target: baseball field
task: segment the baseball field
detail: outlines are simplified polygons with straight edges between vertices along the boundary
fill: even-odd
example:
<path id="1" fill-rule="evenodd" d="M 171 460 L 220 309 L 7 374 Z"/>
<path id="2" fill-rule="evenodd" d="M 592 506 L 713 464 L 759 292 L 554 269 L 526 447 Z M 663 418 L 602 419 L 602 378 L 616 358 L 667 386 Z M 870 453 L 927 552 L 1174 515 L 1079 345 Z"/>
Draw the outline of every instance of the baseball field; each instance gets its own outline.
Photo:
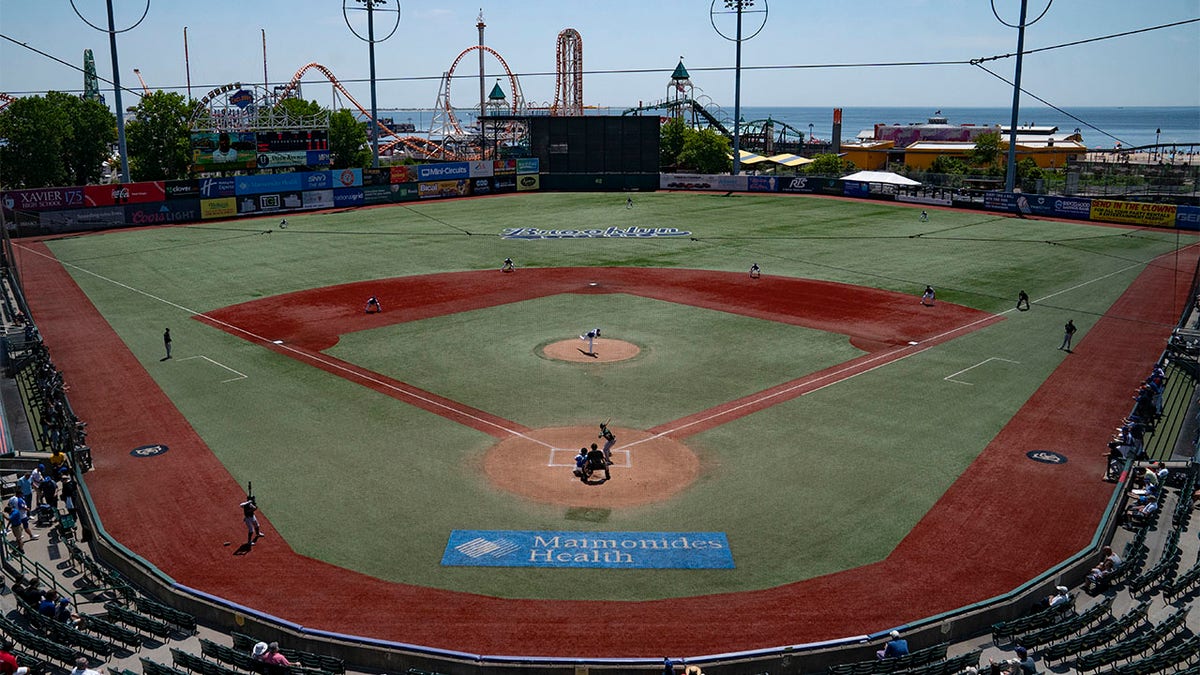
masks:
<path id="1" fill-rule="evenodd" d="M 979 212 L 936 210 L 922 223 L 919 208 L 822 198 L 658 193 L 639 195 L 629 209 L 622 194 L 530 194 L 289 216 L 284 230 L 269 218 L 14 242 L 26 295 L 77 413 L 88 422 L 95 467 L 86 480 L 107 531 L 177 582 L 309 627 L 481 654 L 650 657 L 724 652 L 814 641 L 882 630 L 1006 592 L 1087 545 L 1113 488 L 1101 480 L 1104 446 L 1186 304 L 1197 255 L 1194 237 L 1175 232 L 1020 219 Z M 558 543 L 640 533 L 720 534 L 731 565 L 622 565 L 448 564 L 454 533 L 561 533 Z M 574 453 L 596 441 L 601 421 L 615 430 L 610 481 L 573 477 Z M 266 536 L 248 548 L 239 506 L 252 482 Z M 1068 318 L 1079 327 L 1072 352 L 1057 350 Z M 1035 463 L 1027 452 L 1058 452 L 1066 463 Z M 593 627 L 610 636 L 601 644 L 577 639 Z M 580 335 L 595 327 L 603 335 L 590 352 Z M 133 450 L 157 443 L 168 451 L 147 458 Z M 1033 300 L 1028 312 L 1014 309 L 1019 289 Z M 163 329 L 173 335 L 172 357 L 165 359 Z M 926 284 L 936 289 L 936 303 L 920 302 Z M 369 296 L 380 299 L 381 313 L 363 311 Z"/>

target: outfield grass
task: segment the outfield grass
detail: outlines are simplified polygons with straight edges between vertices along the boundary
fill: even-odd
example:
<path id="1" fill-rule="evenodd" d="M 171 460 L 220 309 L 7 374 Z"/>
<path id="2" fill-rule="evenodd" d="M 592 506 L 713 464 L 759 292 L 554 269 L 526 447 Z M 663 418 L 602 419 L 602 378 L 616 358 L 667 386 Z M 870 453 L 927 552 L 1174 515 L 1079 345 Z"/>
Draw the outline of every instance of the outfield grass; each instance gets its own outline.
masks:
<path id="1" fill-rule="evenodd" d="M 918 222 L 919 208 L 803 197 L 648 194 L 627 211 L 621 195 L 534 194 L 288 217 L 289 229 L 266 234 L 275 219 L 120 232 L 52 241 L 50 246 L 108 321 L 239 482 L 254 481 L 266 515 L 299 552 L 390 580 L 510 597 L 575 598 L 580 583 L 605 582 L 607 599 L 636 599 L 764 588 L 883 559 L 1061 361 L 1061 325 L 1072 317 L 1082 337 L 1151 259 L 1175 248 L 1176 233 L 1011 219 L 983 213 L 932 212 L 930 222 Z M 680 267 L 744 272 L 755 261 L 766 274 L 813 278 L 913 293 L 913 303 L 926 283 L 937 287 L 939 299 L 998 313 L 1010 310 L 1021 287 L 1035 300 L 1033 310 L 863 375 L 688 438 L 707 469 L 699 482 L 670 502 L 612 512 L 603 522 L 574 520 L 566 509 L 522 502 L 489 487 L 473 468 L 495 439 L 189 319 L 190 314 L 302 289 L 387 277 L 494 268 L 508 255 L 521 267 L 586 265 Z M 624 426 L 648 427 L 858 355 L 842 336 L 625 295 L 551 297 L 348 335 L 329 353 L 477 408 L 532 426 L 592 423 L 600 406 L 619 411 Z M 438 564 L 450 529 L 707 530 L 728 532 L 738 568 L 720 571 L 646 571 L 443 568 Z M 535 346 L 573 335 L 593 324 L 624 333 L 647 350 L 636 360 L 601 369 L 568 367 L 538 358 Z M 506 227 L 631 226 L 679 227 L 693 238 L 561 241 L 504 241 L 495 236 Z M 163 326 L 175 335 L 176 360 L 167 368 L 159 364 Z M 225 384 L 228 372 L 191 355 L 203 355 L 248 376 Z M 990 358 L 961 384 L 943 378 Z"/>

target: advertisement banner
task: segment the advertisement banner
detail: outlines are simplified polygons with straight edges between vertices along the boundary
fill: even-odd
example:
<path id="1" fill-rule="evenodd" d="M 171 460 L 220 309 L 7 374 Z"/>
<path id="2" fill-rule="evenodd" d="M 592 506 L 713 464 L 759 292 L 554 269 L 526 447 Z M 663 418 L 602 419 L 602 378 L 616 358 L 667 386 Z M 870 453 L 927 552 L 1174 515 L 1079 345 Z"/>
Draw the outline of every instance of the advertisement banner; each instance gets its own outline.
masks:
<path id="1" fill-rule="evenodd" d="M 260 169 L 267 169 L 297 167 L 302 167 L 309 166 L 309 152 L 302 150 L 282 151 L 259 152 L 257 156 L 257 167 Z"/>
<path id="2" fill-rule="evenodd" d="M 930 205 L 948 206 L 952 206 L 952 200 L 949 192 L 899 192 L 896 196 L 896 200 L 900 202 Z"/>
<path id="3" fill-rule="evenodd" d="M 743 175 L 732 176 L 720 174 L 716 175 L 694 174 L 660 174 L 660 188 L 674 190 L 705 191 L 747 191 L 747 176 Z"/>
<path id="4" fill-rule="evenodd" d="M 266 175 L 239 176 L 234 179 L 236 186 L 236 192 L 237 196 L 287 191 L 301 191 L 304 187 L 303 172 L 298 173 L 290 173 Z"/>
<path id="5" fill-rule="evenodd" d="M 419 173 L 416 166 L 406 166 L 394 166 L 390 167 L 390 183 L 394 184 L 409 183 L 414 183 L 419 181 Z"/>
<path id="6" fill-rule="evenodd" d="M 362 187 L 363 197 L 363 203 L 366 205 L 388 203 L 392 201 L 392 193 L 390 185 L 371 185 Z"/>
<path id="7" fill-rule="evenodd" d="M 1015 213 L 1017 209 L 1017 194 L 1005 192 L 986 192 L 984 195 L 984 208 L 987 210 Z"/>
<path id="8" fill-rule="evenodd" d="M 256 136 L 254 132 L 195 132 L 191 134 L 192 172 L 198 172 L 245 169 L 257 168 L 258 157 Z"/>
<path id="9" fill-rule="evenodd" d="M 504 160 L 497 160 L 493 161 L 493 175 L 515 175 L 517 168 L 517 160 L 513 159 L 508 159 Z"/>
<path id="10" fill-rule="evenodd" d="M 176 199 L 198 199 L 201 195 L 199 182 L 195 180 L 176 180 L 165 182 L 164 186 L 165 196 L 167 200 Z"/>
<path id="11" fill-rule="evenodd" d="M 470 161 L 469 174 L 471 178 L 486 177 L 490 177 L 494 175 L 494 169 L 493 162 L 489 160 L 481 161 Z"/>
<path id="12" fill-rule="evenodd" d="M 165 201 L 165 188 L 163 182 L 142 182 L 136 183 L 101 185 L 91 185 L 83 187 L 85 206 L 104 206 Z"/>
<path id="13" fill-rule="evenodd" d="M 804 176 L 797 176 L 793 177 L 785 177 L 780 180 L 779 188 L 781 192 L 794 193 L 803 193 L 808 194 L 816 192 L 817 188 L 817 179 Z"/>
<path id="14" fill-rule="evenodd" d="M 241 196 L 237 198 L 237 210 L 240 215 L 247 215 L 275 212 L 282 210 L 282 195 L 278 194 L 258 194 Z"/>
<path id="15" fill-rule="evenodd" d="M 362 170 L 362 186 L 383 186 L 391 184 L 390 178 L 391 172 L 389 168 L 370 168 Z"/>
<path id="16" fill-rule="evenodd" d="M 352 169 L 348 168 L 347 169 L 331 170 L 330 175 L 332 183 L 335 188 L 342 188 L 361 187 L 363 184 L 363 169 L 359 168 Z"/>
<path id="17" fill-rule="evenodd" d="M 843 185 L 843 194 L 846 196 L 864 198 L 870 196 L 870 184 L 865 182 L 855 181 L 842 181 Z"/>
<path id="18" fill-rule="evenodd" d="M 535 174 L 539 173 L 539 158 L 520 158 L 516 160 L 516 174 Z"/>
<path id="19" fill-rule="evenodd" d="M 230 197 L 236 195 L 236 182 L 234 178 L 205 178 L 203 179 L 198 179 L 200 194 L 202 198 L 207 198 Z"/>
<path id="20" fill-rule="evenodd" d="M 233 217 L 237 215 L 237 206 L 235 197 L 224 197 L 215 199 L 202 199 L 200 204 L 201 216 L 202 219 L 209 219 Z"/>
<path id="21" fill-rule="evenodd" d="M 517 180 L 517 191 L 534 191 L 540 188 L 540 174 L 527 174 L 525 175 L 518 175 Z"/>
<path id="22" fill-rule="evenodd" d="M 1193 231 L 1200 230 L 1200 207 L 1185 205 L 1180 205 L 1176 207 L 1176 227 L 1180 229 Z"/>
<path id="23" fill-rule="evenodd" d="M 492 187 L 493 177 L 479 177 L 470 179 L 470 190 L 473 195 L 484 195 L 492 193 Z"/>
<path id="24" fill-rule="evenodd" d="M 329 189 L 333 187 L 331 176 L 329 171 L 304 172 L 301 179 L 304 190 L 320 190 Z"/>
<path id="25" fill-rule="evenodd" d="M 756 176 L 748 176 L 747 185 L 749 191 L 754 192 L 774 192 L 778 191 L 779 185 L 782 181 L 788 180 L 785 178 L 781 179 L 776 177 Z"/>
<path id="26" fill-rule="evenodd" d="M 1098 199 L 1091 199 L 1091 219 L 1097 221 L 1164 227 L 1174 227 L 1176 219 L 1176 209 L 1175 205 L 1133 202 Z"/>
<path id="27" fill-rule="evenodd" d="M 418 166 L 418 175 L 420 181 L 433 181 L 459 179 L 465 179 L 469 177 L 469 162 L 450 162 L 452 163 L 432 164 L 424 164 Z"/>
<path id="28" fill-rule="evenodd" d="M 393 201 L 401 202 L 408 201 L 413 201 L 419 199 L 419 183 L 414 182 L 392 185 L 393 195 Z"/>
<path id="29" fill-rule="evenodd" d="M 345 207 L 362 206 L 364 197 L 362 188 L 343 188 L 334 190 L 334 200 L 335 206 L 340 208 Z"/>
<path id="30" fill-rule="evenodd" d="M 307 209 L 324 209 L 335 207 L 333 189 L 326 189 L 324 190 L 316 190 L 304 192 L 302 198 L 302 208 Z"/>
<path id="31" fill-rule="evenodd" d="M 39 214 L 39 224 L 50 233 L 56 233 L 81 231 L 125 225 L 125 214 L 124 207 L 118 206 L 76 209 L 57 211 L 44 211 Z"/>
<path id="32" fill-rule="evenodd" d="M 331 163 L 331 155 L 329 150 L 311 150 L 306 152 L 306 166 L 313 167 L 328 167 Z"/>
<path id="33" fill-rule="evenodd" d="M 196 221 L 201 219 L 200 204 L 200 199 L 179 199 L 154 204 L 136 205 L 129 205 L 124 207 L 125 218 L 126 222 L 132 225 L 152 225 Z"/>
<path id="34" fill-rule="evenodd" d="M 1043 216 L 1081 219 L 1086 220 L 1090 218 L 1091 202 L 1090 198 L 1070 198 L 1031 194 L 1017 195 L 1016 202 L 1018 210 L 1022 213 Z"/>
<path id="35" fill-rule="evenodd" d="M 82 187 L 70 187 L 66 188 L 45 188 L 9 191 L 3 194 L 3 204 L 5 209 L 22 211 L 79 208 L 84 207 L 84 193 Z"/>
<path id="36" fill-rule="evenodd" d="M 497 175 L 493 177 L 492 188 L 492 193 L 504 193 L 515 192 L 517 189 L 516 173 L 508 175 Z"/>
<path id="37" fill-rule="evenodd" d="M 636 532 L 498 531 L 452 530 L 440 564 L 447 566 L 638 569 L 733 569 L 735 565 L 727 535 L 722 532 Z"/>
<path id="38" fill-rule="evenodd" d="M 469 179 L 463 179 L 461 180 L 453 180 L 424 182 L 419 184 L 419 195 L 421 199 L 448 197 L 456 197 L 467 196 L 469 193 Z"/>

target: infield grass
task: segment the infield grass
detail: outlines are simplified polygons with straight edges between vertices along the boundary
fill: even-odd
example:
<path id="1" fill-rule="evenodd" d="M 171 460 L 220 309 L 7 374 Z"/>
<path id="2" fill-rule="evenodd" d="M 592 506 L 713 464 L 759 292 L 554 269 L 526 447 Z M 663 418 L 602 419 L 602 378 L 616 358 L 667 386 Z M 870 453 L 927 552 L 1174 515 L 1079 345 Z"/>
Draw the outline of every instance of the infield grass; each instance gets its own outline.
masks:
<path id="1" fill-rule="evenodd" d="M 1065 319 L 1074 318 L 1082 337 L 1151 259 L 1176 247 L 1176 233 L 1004 218 L 985 213 L 932 212 L 930 222 L 918 222 L 919 210 L 878 203 L 797 197 L 645 194 L 627 211 L 622 194 L 536 194 L 290 216 L 288 230 L 271 232 L 275 219 L 116 232 L 48 242 L 87 295 L 238 481 L 253 480 L 267 516 L 298 552 L 386 579 L 490 595 L 574 599 L 581 584 L 596 583 L 612 599 L 658 598 L 769 587 L 876 561 L 885 557 L 1063 359 L 1056 348 Z M 497 268 L 506 256 L 522 267 L 589 266 L 681 267 L 743 272 L 756 261 L 766 274 L 820 279 L 912 293 L 932 283 L 940 300 L 1005 313 L 1023 287 L 1034 300 L 1033 310 L 854 378 L 706 431 L 687 440 L 707 468 L 698 483 L 671 501 L 580 521 L 567 509 L 527 503 L 492 489 L 475 469 L 493 438 L 191 320 L 190 314 L 293 291 L 368 279 Z M 651 426 L 858 355 L 842 336 L 635 297 L 563 295 L 344 336 L 331 354 L 530 427 L 592 423 L 605 407 L 629 426 Z M 450 529 L 726 531 L 738 567 L 718 572 L 443 568 L 438 564 Z M 637 359 L 600 371 L 562 368 L 537 356 L 536 346 L 574 335 L 592 324 L 626 334 L 647 350 Z M 496 236 L 503 228 L 625 227 L 630 225 L 687 229 L 691 238 L 507 241 Z M 225 384 L 228 372 L 200 359 L 160 368 L 162 326 L 172 326 L 177 358 L 200 354 L 248 376 Z M 965 385 L 943 379 L 969 367 Z"/>

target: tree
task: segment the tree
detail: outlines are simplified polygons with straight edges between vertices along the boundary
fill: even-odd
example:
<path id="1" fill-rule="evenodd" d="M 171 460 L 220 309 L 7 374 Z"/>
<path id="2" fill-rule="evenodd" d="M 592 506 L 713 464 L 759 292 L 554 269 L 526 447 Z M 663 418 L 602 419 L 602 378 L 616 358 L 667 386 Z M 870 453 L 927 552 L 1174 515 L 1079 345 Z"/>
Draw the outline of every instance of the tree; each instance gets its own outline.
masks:
<path id="1" fill-rule="evenodd" d="M 134 117 L 126 126 L 126 139 L 132 178 L 139 181 L 177 179 L 187 177 L 191 161 L 189 121 L 193 106 L 179 93 L 158 91 L 144 96 L 137 106 L 133 108 Z"/>
<path id="2" fill-rule="evenodd" d="M 69 185 L 81 185 L 97 182 L 102 175 L 104 163 L 110 157 L 110 147 L 116 140 L 116 119 L 110 110 L 100 102 L 85 100 L 77 96 L 58 92 L 49 92 L 46 97 L 55 107 L 63 111 L 68 123 L 63 130 L 62 161 Z"/>
<path id="3" fill-rule="evenodd" d="M 853 167 L 851 163 L 843 161 L 837 154 L 831 153 L 821 153 L 813 156 L 811 163 L 807 164 L 804 168 L 807 173 L 819 175 L 838 176 L 843 175 L 844 170 Z"/>
<path id="4" fill-rule="evenodd" d="M 68 123 L 66 112 L 47 98 L 34 96 L 17 98 L 0 115 L 0 180 L 7 188 L 30 188 L 63 185 L 68 182 L 68 173 L 62 160 Z"/>
<path id="5" fill-rule="evenodd" d="M 1044 177 L 1044 172 L 1037 164 L 1034 158 L 1030 157 L 1026 157 L 1019 162 L 1016 167 L 1018 179 L 1022 181 L 1039 179 Z"/>
<path id="6" fill-rule="evenodd" d="M 699 129 L 687 135 L 678 159 L 679 165 L 694 171 L 707 174 L 726 173 L 731 171 L 730 147 L 729 140 L 711 128 Z"/>
<path id="7" fill-rule="evenodd" d="M 676 167 L 679 162 L 679 158 L 687 138 L 693 131 L 688 126 L 682 117 L 674 117 L 661 127 L 660 138 L 660 167 L 665 168 Z"/>
<path id="8" fill-rule="evenodd" d="M 975 145 L 970 158 L 974 165 L 986 167 L 994 165 L 1001 154 L 1000 144 L 1001 138 L 999 133 L 995 132 L 988 132 L 977 135 L 975 139 Z"/>
<path id="9" fill-rule="evenodd" d="M 332 169 L 365 167 L 370 165 L 372 156 L 367 144 L 367 133 L 364 124 L 360 123 L 349 110 L 344 109 L 333 113 L 330 118 L 329 142 Z"/>
<path id="10" fill-rule="evenodd" d="M 939 174 L 953 174 L 960 175 L 968 173 L 969 168 L 965 162 L 956 157 L 945 155 L 938 155 L 931 165 L 929 172 Z"/>

